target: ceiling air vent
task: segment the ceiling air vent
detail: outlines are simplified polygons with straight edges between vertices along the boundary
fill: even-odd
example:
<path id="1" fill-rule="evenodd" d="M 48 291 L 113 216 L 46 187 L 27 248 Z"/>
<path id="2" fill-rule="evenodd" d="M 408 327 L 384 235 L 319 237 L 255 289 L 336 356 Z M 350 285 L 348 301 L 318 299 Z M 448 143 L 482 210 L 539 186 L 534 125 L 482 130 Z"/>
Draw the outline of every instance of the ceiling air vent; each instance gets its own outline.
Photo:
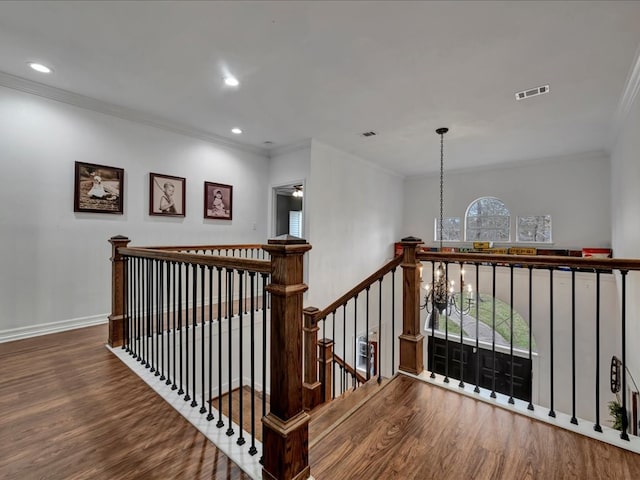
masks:
<path id="1" fill-rule="evenodd" d="M 362 136 L 367 137 L 375 136 L 377 135 L 376 132 L 372 131 L 368 131 L 361 134 Z"/>
<path id="2" fill-rule="evenodd" d="M 522 91 L 515 94 L 516 100 L 520 100 L 548 93 L 549 91 L 549 85 L 545 85 Z"/>

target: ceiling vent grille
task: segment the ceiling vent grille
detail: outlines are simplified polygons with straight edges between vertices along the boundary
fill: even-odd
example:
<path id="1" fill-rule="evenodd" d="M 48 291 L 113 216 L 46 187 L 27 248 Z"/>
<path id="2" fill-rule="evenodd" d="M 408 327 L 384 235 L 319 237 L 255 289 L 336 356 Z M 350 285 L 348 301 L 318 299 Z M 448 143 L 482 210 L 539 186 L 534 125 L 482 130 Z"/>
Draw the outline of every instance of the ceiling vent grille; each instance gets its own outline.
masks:
<path id="1" fill-rule="evenodd" d="M 369 131 L 361 134 L 362 136 L 366 137 L 370 137 L 378 135 L 373 131 Z"/>
<path id="2" fill-rule="evenodd" d="M 516 100 L 521 100 L 532 97 L 548 93 L 549 91 L 549 85 L 545 85 L 522 91 L 515 94 Z"/>

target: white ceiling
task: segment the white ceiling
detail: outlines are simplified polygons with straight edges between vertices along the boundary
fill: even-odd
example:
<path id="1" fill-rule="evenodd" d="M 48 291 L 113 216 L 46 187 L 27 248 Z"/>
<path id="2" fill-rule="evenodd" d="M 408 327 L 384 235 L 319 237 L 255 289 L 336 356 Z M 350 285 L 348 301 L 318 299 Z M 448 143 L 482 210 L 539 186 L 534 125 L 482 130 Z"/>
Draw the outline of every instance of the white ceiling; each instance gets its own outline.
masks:
<path id="1" fill-rule="evenodd" d="M 266 140 L 278 149 L 313 137 L 404 175 L 433 172 L 439 168 L 439 139 L 433 130 L 444 125 L 451 129 L 445 140 L 447 170 L 609 149 L 613 123 L 640 44 L 640 2 L 592 1 L 520 2 L 346 2 L 240 2 L 5 2 L 0 2 L 0 71 L 120 106 L 179 125 L 221 136 L 267 151 Z M 514 92 L 549 83 L 551 93 L 516 103 Z M 35 60 L 51 65 L 56 71 L 48 77 L 29 70 L 25 62 Z M 241 86 L 235 89 L 222 85 L 225 70 L 239 78 Z M 229 132 L 236 125 L 245 131 L 239 138 Z M 360 133 L 373 129 L 379 135 L 365 139 Z"/>

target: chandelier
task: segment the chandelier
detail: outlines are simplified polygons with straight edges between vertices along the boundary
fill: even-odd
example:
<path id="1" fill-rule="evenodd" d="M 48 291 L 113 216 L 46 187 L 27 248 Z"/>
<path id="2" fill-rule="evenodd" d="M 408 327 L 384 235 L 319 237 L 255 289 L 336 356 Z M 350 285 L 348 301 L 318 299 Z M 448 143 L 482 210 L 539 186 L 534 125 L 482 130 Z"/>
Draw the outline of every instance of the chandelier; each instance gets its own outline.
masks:
<path id="1" fill-rule="evenodd" d="M 454 308 L 459 315 L 468 314 L 471 309 L 473 298 L 471 283 L 464 284 L 464 269 L 460 269 L 460 286 L 458 299 L 455 292 L 454 281 L 448 279 L 448 266 L 443 265 L 442 260 L 433 273 L 433 280 L 425 286 L 426 291 L 424 302 L 419 308 L 427 310 L 428 316 L 425 328 L 437 327 L 438 317 L 443 314 L 449 316 Z M 440 137 L 440 206 L 439 229 L 439 251 L 443 251 L 443 190 L 444 168 L 444 134 L 448 132 L 448 128 L 439 128 L 435 131 Z"/>

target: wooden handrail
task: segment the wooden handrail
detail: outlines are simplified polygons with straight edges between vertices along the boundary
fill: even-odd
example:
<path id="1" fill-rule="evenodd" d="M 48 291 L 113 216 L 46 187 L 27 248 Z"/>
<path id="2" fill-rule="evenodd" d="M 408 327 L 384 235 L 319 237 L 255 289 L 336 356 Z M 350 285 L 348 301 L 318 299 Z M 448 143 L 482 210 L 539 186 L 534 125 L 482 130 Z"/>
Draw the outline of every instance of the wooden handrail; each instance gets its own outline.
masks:
<path id="1" fill-rule="evenodd" d="M 202 250 L 239 250 L 258 249 L 262 249 L 262 244 L 230 244 L 226 245 L 200 245 L 178 246 L 142 246 L 137 248 L 140 248 L 168 251 Z"/>
<path id="2" fill-rule="evenodd" d="M 325 308 L 316 312 L 313 319 L 318 320 L 326 317 L 341 306 L 345 304 L 355 296 L 355 295 L 360 293 L 391 271 L 399 266 L 402 260 L 402 256 L 400 255 L 392 259 L 379 269 L 340 297 Z"/>
<path id="3" fill-rule="evenodd" d="M 416 259 L 423 261 L 440 261 L 452 263 L 501 263 L 511 265 L 542 267 L 549 267 L 553 266 L 595 270 L 640 270 L 640 259 L 604 258 L 536 255 L 513 255 L 478 253 L 444 252 L 417 252 Z"/>
<path id="4" fill-rule="evenodd" d="M 268 260 L 262 260 L 232 257 L 196 254 L 153 249 L 136 247 L 131 247 L 127 248 L 119 248 L 118 253 L 123 256 L 155 259 L 207 266 L 231 268 L 239 270 L 256 272 L 261 273 L 271 273 L 271 262 Z"/>
<path id="5" fill-rule="evenodd" d="M 365 377 L 362 374 L 358 373 L 356 369 L 344 361 L 341 357 L 334 353 L 334 359 L 337 364 L 342 367 L 350 374 L 355 377 L 358 382 L 362 384 L 366 383 L 367 381 Z"/>

